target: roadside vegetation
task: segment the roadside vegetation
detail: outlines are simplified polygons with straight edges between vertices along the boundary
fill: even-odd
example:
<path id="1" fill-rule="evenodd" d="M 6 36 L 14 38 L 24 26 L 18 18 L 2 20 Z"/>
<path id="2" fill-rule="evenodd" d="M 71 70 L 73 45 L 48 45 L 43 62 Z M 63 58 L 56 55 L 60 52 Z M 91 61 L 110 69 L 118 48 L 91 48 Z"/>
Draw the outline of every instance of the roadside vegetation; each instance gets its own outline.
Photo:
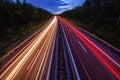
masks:
<path id="1" fill-rule="evenodd" d="M 102 39 L 114 46 L 118 48 L 119 50 L 120 48 L 120 4 L 119 6 L 120 1 L 118 0 L 114 0 L 111 2 L 105 2 L 99 3 L 101 2 L 95 2 L 95 0 L 93 0 L 93 3 L 92 0 L 86 0 L 86 1 L 82 7 L 78 7 L 72 10 L 67 11 L 60 15 L 63 17 L 67 19 L 71 22 L 79 27 L 81 27 L 86 30 L 97 36 Z"/>
<path id="2" fill-rule="evenodd" d="M 35 7 L 28 3 L 26 3 L 26 0 L 23 1 L 22 3 L 18 0 L 15 1 L 17 2 L 13 2 L 12 0 L 0 0 L 0 57 L 1 57 L 11 49 L 12 48 L 6 49 L 7 48 L 15 42 L 20 39 L 24 36 L 27 35 L 40 27 L 44 23 L 51 18 L 51 14 L 48 12 L 42 9 L 38 8 Z"/>

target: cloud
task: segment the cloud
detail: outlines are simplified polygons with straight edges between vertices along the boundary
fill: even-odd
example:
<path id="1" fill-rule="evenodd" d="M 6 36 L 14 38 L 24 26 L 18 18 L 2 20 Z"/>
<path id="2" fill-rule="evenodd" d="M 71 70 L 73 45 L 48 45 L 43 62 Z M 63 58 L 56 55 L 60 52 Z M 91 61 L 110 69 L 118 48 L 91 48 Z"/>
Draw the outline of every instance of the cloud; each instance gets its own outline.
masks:
<path id="1" fill-rule="evenodd" d="M 67 10 L 69 10 L 77 6 L 78 6 L 82 5 L 85 0 L 25 0 L 29 3 L 30 3 L 35 6 L 38 7 L 42 8 L 54 14 L 59 14 Z M 22 1 L 24 0 L 20 0 Z"/>

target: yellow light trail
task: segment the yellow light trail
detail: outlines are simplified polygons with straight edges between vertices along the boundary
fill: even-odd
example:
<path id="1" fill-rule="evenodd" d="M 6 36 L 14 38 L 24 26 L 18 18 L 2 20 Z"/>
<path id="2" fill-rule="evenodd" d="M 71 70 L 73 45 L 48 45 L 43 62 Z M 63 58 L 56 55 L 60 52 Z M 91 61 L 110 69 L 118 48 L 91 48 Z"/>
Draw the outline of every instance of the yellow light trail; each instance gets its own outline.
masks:
<path id="1" fill-rule="evenodd" d="M 53 20 L 41 33 L 31 44 L 28 48 L 25 48 L 27 49 L 23 52 L 21 54 L 7 69 L 0 75 L 0 79 L 2 79 L 9 80 L 14 78 L 16 76 L 14 75 L 18 75 L 17 74 L 25 63 L 29 58 L 32 54 L 35 49 L 38 45 L 38 44 L 42 42 L 42 41 L 45 37 L 51 28 L 52 26 L 56 21 L 57 20 L 55 16 Z M 12 69 L 14 70 L 10 71 L 9 75 L 8 73 L 9 71 L 15 64 L 16 66 Z M 21 56 L 22 58 L 20 61 Z M 16 62 L 19 61 L 18 63 Z M 7 76 L 5 75 L 8 74 Z"/>

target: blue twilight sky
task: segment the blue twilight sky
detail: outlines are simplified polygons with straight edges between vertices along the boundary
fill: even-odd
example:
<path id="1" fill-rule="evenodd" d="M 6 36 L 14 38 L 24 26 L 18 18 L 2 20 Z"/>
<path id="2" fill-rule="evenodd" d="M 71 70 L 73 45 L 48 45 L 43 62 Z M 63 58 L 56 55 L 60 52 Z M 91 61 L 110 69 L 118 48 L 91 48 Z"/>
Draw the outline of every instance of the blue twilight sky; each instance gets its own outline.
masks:
<path id="1" fill-rule="evenodd" d="M 35 6 L 38 7 L 42 8 L 54 14 L 58 14 L 63 12 L 67 10 L 69 10 L 78 6 L 82 6 L 82 4 L 86 1 L 84 0 L 26 0 L 26 2 L 30 3 Z M 20 0 L 21 2 L 24 0 Z M 17 0 L 12 0 L 15 1 Z"/>

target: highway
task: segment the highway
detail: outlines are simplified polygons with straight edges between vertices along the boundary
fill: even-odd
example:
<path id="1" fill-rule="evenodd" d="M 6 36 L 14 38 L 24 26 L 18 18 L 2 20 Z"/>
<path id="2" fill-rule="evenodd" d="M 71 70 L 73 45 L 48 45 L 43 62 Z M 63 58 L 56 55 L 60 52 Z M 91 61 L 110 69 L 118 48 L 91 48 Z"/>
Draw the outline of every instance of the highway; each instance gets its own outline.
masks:
<path id="1" fill-rule="evenodd" d="M 67 22 L 66 20 L 62 18 L 57 16 L 58 17 L 55 16 L 46 26 L 43 30 L 39 30 L 24 41 L 23 41 L 19 47 L 12 50 L 12 53 L 9 58 L 4 61 L 0 66 L 0 80 L 120 80 L 120 52 L 118 52 L 109 47 L 108 45 L 104 44 L 93 36 L 83 30 L 76 27 Z"/>
<path id="2" fill-rule="evenodd" d="M 6 64 L 0 68 L 0 80 L 35 80 L 42 79 L 40 80 L 47 78 L 49 79 L 50 70 L 52 58 L 52 56 L 55 40 L 56 32 L 57 26 L 56 28 L 57 20 L 55 16 L 54 18 L 46 28 L 42 31 L 37 34 L 36 37 L 31 40 L 31 42 L 26 45 L 25 46 L 27 47 L 23 47 L 26 49 L 22 49 L 18 52 L 18 56 L 17 54 L 6 63 L 8 64 Z"/>

